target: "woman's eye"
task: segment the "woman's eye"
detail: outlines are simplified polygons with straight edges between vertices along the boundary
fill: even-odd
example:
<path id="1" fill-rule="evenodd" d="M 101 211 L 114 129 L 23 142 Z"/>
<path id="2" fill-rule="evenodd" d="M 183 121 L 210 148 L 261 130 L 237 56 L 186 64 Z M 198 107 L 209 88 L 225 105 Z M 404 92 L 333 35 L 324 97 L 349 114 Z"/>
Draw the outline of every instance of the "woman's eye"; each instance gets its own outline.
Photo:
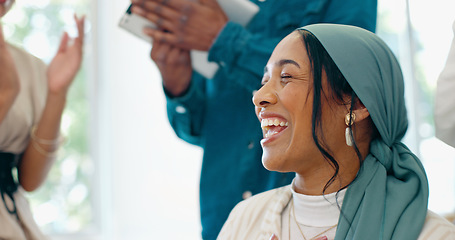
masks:
<path id="1" fill-rule="evenodd" d="M 281 75 L 281 81 L 284 83 L 288 83 L 289 81 L 292 77 L 291 75 Z"/>

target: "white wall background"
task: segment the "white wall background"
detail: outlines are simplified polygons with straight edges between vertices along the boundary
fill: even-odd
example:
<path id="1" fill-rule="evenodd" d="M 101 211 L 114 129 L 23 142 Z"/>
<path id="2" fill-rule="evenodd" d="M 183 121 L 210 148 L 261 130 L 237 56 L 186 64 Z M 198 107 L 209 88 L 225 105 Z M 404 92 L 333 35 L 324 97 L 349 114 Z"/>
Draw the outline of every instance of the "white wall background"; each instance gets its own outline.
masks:
<path id="1" fill-rule="evenodd" d="M 420 41 L 415 43 L 414 54 L 414 60 L 417 65 L 422 67 L 420 70 L 427 84 L 430 91 L 434 92 L 439 75 L 445 64 L 451 43 L 454 36 L 452 25 L 455 20 L 455 1 L 439 0 L 432 1 L 418 0 L 408 0 L 410 9 L 410 18 L 412 26 L 415 30 L 415 35 Z M 427 123 L 417 126 L 416 130 L 420 136 L 417 154 L 419 154 L 424 165 L 428 176 L 430 192 L 429 207 L 432 210 L 443 215 L 448 214 L 453 214 L 455 207 L 455 149 L 443 143 L 434 136 L 434 130 L 433 126 Z M 416 111 L 421 113 L 428 111 L 428 107 L 424 104 L 416 105 Z M 389 0 L 379 0 L 382 1 L 391 1 Z"/>
<path id="2" fill-rule="evenodd" d="M 94 159 L 99 159 L 100 178 L 101 182 L 100 187 L 103 233 L 107 234 L 104 239 L 114 240 L 121 239 L 200 239 L 200 228 L 198 193 L 201 150 L 178 139 L 170 127 L 167 118 L 160 76 L 154 64 L 149 57 L 151 45 L 136 38 L 118 27 L 117 23 L 129 4 L 129 0 L 98 0 L 96 10 L 97 28 L 93 29 L 96 43 L 94 50 L 98 56 L 96 60 L 97 68 L 94 91 L 98 104 L 94 109 L 96 135 L 99 139 L 94 145 Z"/>

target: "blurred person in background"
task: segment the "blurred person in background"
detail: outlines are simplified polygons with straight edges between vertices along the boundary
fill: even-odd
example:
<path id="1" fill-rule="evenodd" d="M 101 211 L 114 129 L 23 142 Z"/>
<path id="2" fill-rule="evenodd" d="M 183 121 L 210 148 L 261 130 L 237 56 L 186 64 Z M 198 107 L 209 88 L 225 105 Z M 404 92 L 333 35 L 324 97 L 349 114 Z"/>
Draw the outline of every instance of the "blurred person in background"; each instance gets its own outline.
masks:
<path id="1" fill-rule="evenodd" d="M 435 122 L 435 134 L 437 138 L 438 138 L 450 146 L 455 147 L 455 37 L 454 37 L 449 51 L 445 66 L 439 76 L 437 83 L 436 91 L 435 96 L 434 118 Z M 453 24 L 453 30 L 455 34 L 455 21 Z"/>
<path id="2" fill-rule="evenodd" d="M 24 239 L 33 240 L 46 238 L 41 232 L 34 220 L 27 200 L 24 195 L 24 191 L 34 191 L 43 183 L 55 159 L 56 154 L 62 139 L 59 132 L 62 113 L 65 107 L 68 90 L 80 67 L 83 53 L 84 17 L 79 18 L 74 16 L 79 34 L 70 44 L 70 39 L 67 33 L 63 34 L 59 48 L 51 63 L 47 66 L 39 59 L 19 48 L 7 43 L 4 38 L 2 24 L 0 24 L 0 191 L 1 195 L 0 208 L 0 239 Z M 14 0 L 0 0 L 0 17 L 4 16 L 14 4 Z M 16 168 L 18 181 L 15 178 L 13 172 Z"/>

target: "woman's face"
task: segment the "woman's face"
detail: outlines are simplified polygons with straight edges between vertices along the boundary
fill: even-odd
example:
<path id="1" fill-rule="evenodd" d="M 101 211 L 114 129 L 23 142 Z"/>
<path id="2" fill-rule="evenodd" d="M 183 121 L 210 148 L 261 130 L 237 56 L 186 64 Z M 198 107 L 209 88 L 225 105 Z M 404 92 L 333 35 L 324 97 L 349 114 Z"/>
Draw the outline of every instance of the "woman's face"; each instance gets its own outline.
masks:
<path id="1" fill-rule="evenodd" d="M 321 168 L 321 164 L 326 164 L 312 137 L 313 79 L 310 63 L 306 49 L 298 32 L 294 32 L 282 40 L 275 49 L 266 66 L 262 81 L 263 87 L 253 96 L 253 101 L 256 107 L 256 113 L 261 123 L 264 138 L 260 141 L 263 148 L 262 163 L 269 170 L 284 172 L 299 172 L 310 171 Z M 335 104 L 330 104 L 325 95 L 329 96 L 326 77 L 323 72 L 321 99 L 322 123 L 324 134 L 324 142 L 331 147 L 334 140 L 331 136 L 335 134 L 344 137 L 344 125 L 343 113 L 339 114 L 339 106 Z M 324 125 L 330 120 L 329 128 Z M 339 136 L 335 136 L 336 141 L 340 141 Z M 343 143 L 344 138 L 340 138 Z M 341 127 L 341 131 L 337 129 Z"/>
<path id="2" fill-rule="evenodd" d="M 16 0 L 0 0 L 0 17 L 3 17 L 9 10 L 12 6 L 15 1 Z"/>

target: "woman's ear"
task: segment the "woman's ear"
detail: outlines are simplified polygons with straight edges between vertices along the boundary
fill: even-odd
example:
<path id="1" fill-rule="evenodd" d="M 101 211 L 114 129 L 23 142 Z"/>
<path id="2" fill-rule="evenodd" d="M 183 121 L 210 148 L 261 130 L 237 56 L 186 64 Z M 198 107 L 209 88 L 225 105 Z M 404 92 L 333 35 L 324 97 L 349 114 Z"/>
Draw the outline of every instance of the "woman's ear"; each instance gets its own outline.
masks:
<path id="1" fill-rule="evenodd" d="M 356 119 L 355 117 L 355 122 L 359 122 L 369 117 L 370 115 L 367 109 L 367 108 L 364 107 L 359 109 L 353 110 L 354 115 L 355 113 Z"/>
<path id="2" fill-rule="evenodd" d="M 365 106 L 361 103 L 359 103 L 355 110 L 353 110 L 353 114 L 355 115 L 355 121 L 353 122 L 359 122 L 369 117 L 370 116 L 369 112 Z"/>
<path id="3" fill-rule="evenodd" d="M 367 109 L 359 99 L 356 99 L 352 111 L 353 115 L 355 115 L 352 123 L 356 123 L 361 121 L 369 117 L 370 115 L 368 110 Z M 348 115 L 349 113 L 349 109 L 346 109 L 347 113 Z M 350 103 L 348 103 L 347 106 L 350 106 Z M 349 97 L 350 99 L 350 96 Z"/>

